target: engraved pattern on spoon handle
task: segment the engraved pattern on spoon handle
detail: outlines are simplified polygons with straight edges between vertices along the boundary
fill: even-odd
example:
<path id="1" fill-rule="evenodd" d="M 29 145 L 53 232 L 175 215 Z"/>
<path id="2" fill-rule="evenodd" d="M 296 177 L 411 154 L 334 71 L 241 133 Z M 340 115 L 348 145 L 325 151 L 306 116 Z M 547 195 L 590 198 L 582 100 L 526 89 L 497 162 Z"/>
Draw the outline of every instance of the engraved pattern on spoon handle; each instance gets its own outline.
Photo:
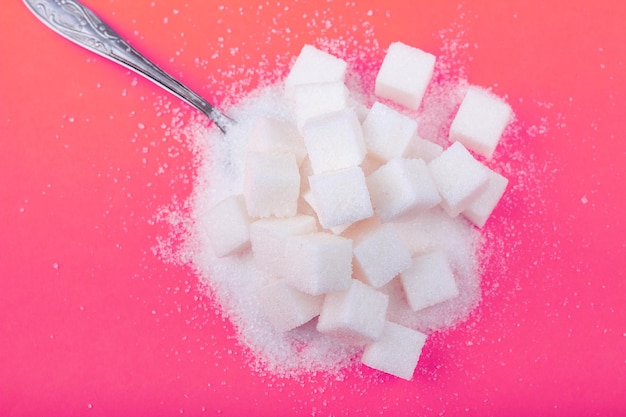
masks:
<path id="1" fill-rule="evenodd" d="M 132 70 L 154 82 L 204 113 L 224 132 L 233 121 L 197 94 L 154 64 L 135 49 L 107 24 L 89 9 L 77 1 L 73 0 L 24 0 L 27 5 L 36 16 L 50 28 L 78 44 L 92 51 L 116 62 Z"/>

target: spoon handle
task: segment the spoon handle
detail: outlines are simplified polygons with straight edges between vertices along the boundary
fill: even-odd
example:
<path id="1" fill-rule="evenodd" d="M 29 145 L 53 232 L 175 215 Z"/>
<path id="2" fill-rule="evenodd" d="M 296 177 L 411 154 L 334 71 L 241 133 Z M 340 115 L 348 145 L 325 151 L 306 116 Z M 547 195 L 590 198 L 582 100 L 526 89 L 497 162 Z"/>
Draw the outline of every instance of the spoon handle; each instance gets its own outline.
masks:
<path id="1" fill-rule="evenodd" d="M 75 0 L 23 0 L 29 9 L 45 24 L 54 31 L 83 47 L 109 59 L 143 76 L 188 103 L 206 115 L 224 132 L 234 121 L 218 109 L 170 75 L 157 66 L 135 49 L 106 23 L 88 8 Z"/>

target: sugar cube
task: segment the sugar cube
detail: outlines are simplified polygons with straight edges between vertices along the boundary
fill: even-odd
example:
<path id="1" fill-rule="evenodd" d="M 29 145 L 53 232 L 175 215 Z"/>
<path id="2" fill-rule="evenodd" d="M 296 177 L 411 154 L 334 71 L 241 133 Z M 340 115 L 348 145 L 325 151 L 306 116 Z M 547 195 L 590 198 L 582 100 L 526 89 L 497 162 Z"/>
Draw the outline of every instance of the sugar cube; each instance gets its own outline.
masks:
<path id="1" fill-rule="evenodd" d="M 247 147 L 247 152 L 274 153 L 294 153 L 298 166 L 301 165 L 306 156 L 306 149 L 304 145 L 303 139 L 294 127 L 288 122 L 269 117 L 262 116 L 257 119 L 254 124 L 252 129 Z"/>
<path id="2" fill-rule="evenodd" d="M 350 285 L 352 273 L 352 241 L 343 237 L 323 232 L 306 234 L 288 237 L 285 246 L 284 266 L 285 278 L 290 285 L 303 292 L 313 295 L 318 295 L 346 289 Z"/>
<path id="3" fill-rule="evenodd" d="M 315 209 L 320 223 L 323 228 L 327 229 L 338 226 L 348 225 L 359 220 L 373 216 L 373 210 L 363 171 L 358 166 L 341 170 L 310 176 L 309 181 Z"/>
<path id="4" fill-rule="evenodd" d="M 460 142 L 455 142 L 440 155 L 428 164 L 432 177 L 442 198 L 441 205 L 450 216 L 455 217 L 467 208 L 487 187 L 489 178 L 488 169 L 475 159 Z"/>
<path id="5" fill-rule="evenodd" d="M 282 218 L 268 218 L 256 220 L 250 224 L 250 241 L 254 260 L 257 266 L 275 276 L 279 277 L 284 276 L 285 273 L 283 269 L 285 262 L 284 258 L 286 241 L 288 237 L 298 235 L 312 233 L 317 231 L 317 223 L 315 217 L 304 215 L 295 215 L 297 216 Z"/>
<path id="6" fill-rule="evenodd" d="M 429 209 L 440 203 L 441 198 L 427 166 L 423 160 L 415 159 L 394 158 L 368 176 L 366 180 L 375 214 L 384 222 L 388 221 Z"/>
<path id="7" fill-rule="evenodd" d="M 500 200 L 504 193 L 508 184 L 508 179 L 496 172 L 489 170 L 489 181 L 487 189 L 480 194 L 477 199 L 472 202 L 467 209 L 462 212 L 464 216 L 477 226 L 482 228 Z"/>
<path id="8" fill-rule="evenodd" d="M 343 60 L 309 45 L 304 45 L 290 71 L 285 81 L 285 87 L 288 95 L 292 94 L 294 85 L 324 82 L 340 81 L 344 81 L 347 68 L 347 63 Z"/>
<path id="9" fill-rule="evenodd" d="M 485 157 L 490 160 L 506 127 L 512 119 L 513 115 L 511 107 L 505 102 L 484 88 L 470 86 L 453 120 L 449 133 L 449 140 L 462 142 L 467 148 Z"/>
<path id="10" fill-rule="evenodd" d="M 354 276 L 360 278 L 375 288 L 381 287 L 411 265 L 411 256 L 394 227 L 389 224 L 385 224 L 372 228 L 363 234 L 354 241 L 354 249 L 355 269 Z"/>
<path id="11" fill-rule="evenodd" d="M 255 152 L 249 152 L 246 156 L 244 175 L 244 196 L 248 214 L 253 217 L 267 217 L 271 216 L 282 217 L 289 217 L 296 215 L 300 186 L 300 180 L 299 171 L 295 156 L 291 153 L 281 154 L 274 154 Z"/>
<path id="12" fill-rule="evenodd" d="M 366 149 L 362 129 L 354 109 L 345 109 L 321 116 L 309 121 L 302 129 L 305 144 L 313 171 L 317 174 L 357 166 L 364 160 Z"/>
<path id="13" fill-rule="evenodd" d="M 310 120 L 320 116 L 347 108 L 348 104 L 348 91 L 343 82 L 338 81 L 332 82 L 303 84 L 295 86 L 295 111 L 298 130 L 301 132 L 304 125 Z"/>
<path id="14" fill-rule="evenodd" d="M 347 290 L 330 293 L 326 295 L 318 321 L 317 327 L 318 331 L 332 336 L 347 344 L 356 345 L 363 345 L 378 340 L 382 333 L 388 304 L 388 296 L 357 280 L 352 280 Z"/>
<path id="15" fill-rule="evenodd" d="M 362 356 L 362 363 L 370 367 L 406 380 L 410 380 L 413 375 L 423 348 L 427 339 L 427 335 L 418 331 L 387 321 L 386 320 L 380 339 L 366 346 Z"/>
<path id="16" fill-rule="evenodd" d="M 283 279 L 278 279 L 271 282 L 260 289 L 259 296 L 261 307 L 263 312 L 275 329 L 279 332 L 285 332 L 298 327 L 306 323 L 320 314 L 323 301 L 323 296 L 313 296 L 299 291 L 292 287 Z"/>
<path id="17" fill-rule="evenodd" d="M 459 294 L 453 271 L 445 254 L 441 251 L 435 251 L 414 258 L 410 267 L 400 274 L 401 281 L 409 304 L 414 311 L 420 310 L 451 299 L 455 297 Z"/>
<path id="18" fill-rule="evenodd" d="M 246 210 L 244 201 L 242 195 L 236 195 L 227 198 L 218 203 L 207 212 L 205 216 L 206 221 L 204 224 L 211 241 L 216 256 L 221 257 L 233 254 L 246 248 L 250 244 L 249 225 L 251 220 L 248 215 Z"/>
<path id="19" fill-rule="evenodd" d="M 414 110 L 418 109 L 433 74 L 436 59 L 434 55 L 400 42 L 393 42 L 389 47 L 375 81 L 375 95 L 389 99 Z"/>
<path id="20" fill-rule="evenodd" d="M 374 156 L 384 161 L 403 155 L 417 131 L 417 122 L 405 115 L 379 102 L 375 102 L 369 112 L 363 124 L 363 137 L 369 154 Z"/>

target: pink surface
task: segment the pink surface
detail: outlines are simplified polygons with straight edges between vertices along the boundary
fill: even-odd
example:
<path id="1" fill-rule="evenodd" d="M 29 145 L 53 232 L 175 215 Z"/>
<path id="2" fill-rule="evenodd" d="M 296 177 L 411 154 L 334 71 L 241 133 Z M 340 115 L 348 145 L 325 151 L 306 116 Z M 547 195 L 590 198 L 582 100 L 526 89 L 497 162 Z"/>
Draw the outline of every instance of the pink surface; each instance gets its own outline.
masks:
<path id="1" fill-rule="evenodd" d="M 20 1 L 7 2 L 0 11 L 2 71 L 0 81 L 0 416 L 78 415 L 313 415 L 372 415 L 617 416 L 626 414 L 626 230 L 624 218 L 626 144 L 624 134 L 626 35 L 626 7 L 607 1 L 490 2 L 466 1 L 463 5 L 394 1 L 377 6 L 337 2 L 268 4 L 250 2 L 93 0 L 88 3 L 155 61 L 218 104 L 224 102 L 225 84 L 250 79 L 249 89 L 259 81 L 258 61 L 267 62 L 261 73 L 283 68 L 304 42 L 346 37 L 365 42 L 375 38 L 383 48 L 396 39 L 439 54 L 445 39 L 458 39 L 468 80 L 507 96 L 524 131 L 497 151 L 496 158 L 518 172 L 505 202 L 485 230 L 494 254 L 485 266 L 483 303 L 464 325 L 429 339 L 413 381 L 406 382 L 363 368 L 339 382 L 321 374 L 297 381 L 253 373 L 230 325 L 219 317 L 189 267 L 164 263 L 153 249 L 170 234 L 166 223 L 155 221 L 162 208 L 189 197 L 194 177 L 193 155 L 185 138 L 172 134 L 172 123 L 186 123 L 195 113 L 144 80 L 63 40 L 39 23 Z"/>

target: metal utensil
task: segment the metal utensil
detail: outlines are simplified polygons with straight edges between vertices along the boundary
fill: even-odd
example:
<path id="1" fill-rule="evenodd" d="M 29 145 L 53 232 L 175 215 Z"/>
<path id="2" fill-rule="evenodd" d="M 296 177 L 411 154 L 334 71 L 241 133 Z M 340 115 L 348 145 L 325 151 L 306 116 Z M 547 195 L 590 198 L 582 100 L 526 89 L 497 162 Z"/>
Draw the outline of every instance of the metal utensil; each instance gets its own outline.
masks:
<path id="1" fill-rule="evenodd" d="M 29 9 L 45 24 L 51 29 L 79 45 L 111 60 L 143 76 L 191 105 L 210 118 L 224 133 L 234 121 L 207 101 L 150 61 L 123 39 L 106 23 L 88 8 L 75 0 L 23 0 Z"/>

